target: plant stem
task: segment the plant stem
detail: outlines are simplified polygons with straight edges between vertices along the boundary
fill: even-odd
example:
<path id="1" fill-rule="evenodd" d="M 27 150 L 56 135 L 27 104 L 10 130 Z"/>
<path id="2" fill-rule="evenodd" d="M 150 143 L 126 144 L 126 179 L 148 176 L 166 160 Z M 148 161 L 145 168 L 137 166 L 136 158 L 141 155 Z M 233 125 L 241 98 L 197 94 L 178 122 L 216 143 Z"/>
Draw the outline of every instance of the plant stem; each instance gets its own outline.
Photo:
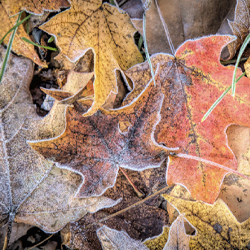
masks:
<path id="1" fill-rule="evenodd" d="M 43 46 L 35 43 L 28 39 L 24 37 L 21 38 L 21 39 L 26 42 L 38 47 L 44 48 L 49 50 L 56 51 L 58 50 L 55 48 L 54 48 L 47 46 Z"/>
<path id="2" fill-rule="evenodd" d="M 129 177 L 126 173 L 121 167 L 120 170 L 121 170 L 123 174 L 126 178 L 130 184 L 131 185 L 138 196 L 139 198 L 140 196 L 140 198 L 145 196 L 145 194 L 139 191 L 132 181 L 131 181 Z"/>

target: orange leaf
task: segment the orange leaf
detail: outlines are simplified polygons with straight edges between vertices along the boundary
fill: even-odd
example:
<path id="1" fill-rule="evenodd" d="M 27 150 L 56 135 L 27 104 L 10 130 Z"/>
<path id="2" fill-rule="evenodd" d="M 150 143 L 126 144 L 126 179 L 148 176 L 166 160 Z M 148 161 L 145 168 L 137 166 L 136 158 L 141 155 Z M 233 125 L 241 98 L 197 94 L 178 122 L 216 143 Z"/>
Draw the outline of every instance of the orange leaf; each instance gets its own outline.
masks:
<path id="1" fill-rule="evenodd" d="M 237 85 L 235 98 L 228 94 L 215 109 L 205 121 L 201 124 L 201 119 L 206 112 L 230 84 L 232 78 L 234 67 L 232 66 L 225 67 L 220 64 L 220 53 L 223 47 L 235 38 L 231 36 L 211 36 L 191 41 L 185 42 L 176 52 L 175 57 L 167 54 L 158 54 L 150 58 L 154 67 L 158 64 L 160 70 L 159 77 L 162 87 L 161 91 L 165 96 L 161 111 L 161 120 L 156 128 L 155 137 L 157 142 L 165 144 L 169 149 L 178 147 L 177 155 L 187 158 L 169 157 L 167 176 L 167 182 L 169 185 L 176 183 L 186 186 L 194 198 L 208 202 L 213 203 L 218 195 L 221 183 L 227 171 L 214 167 L 215 163 L 225 166 L 233 170 L 237 170 L 237 163 L 234 155 L 227 143 L 227 137 L 225 132 L 228 126 L 235 123 L 244 126 L 249 126 L 250 118 L 248 115 L 250 111 L 250 81 L 245 76 L 240 80 Z M 151 77 L 149 67 L 147 62 L 130 68 L 126 73 L 131 77 L 134 82 L 135 88 L 128 98 L 125 103 L 131 101 L 144 87 L 146 83 Z M 187 159 L 192 157 L 202 161 Z M 211 162 L 210 164 L 201 160 L 204 159 Z M 239 69 L 237 75 L 241 75 Z"/>

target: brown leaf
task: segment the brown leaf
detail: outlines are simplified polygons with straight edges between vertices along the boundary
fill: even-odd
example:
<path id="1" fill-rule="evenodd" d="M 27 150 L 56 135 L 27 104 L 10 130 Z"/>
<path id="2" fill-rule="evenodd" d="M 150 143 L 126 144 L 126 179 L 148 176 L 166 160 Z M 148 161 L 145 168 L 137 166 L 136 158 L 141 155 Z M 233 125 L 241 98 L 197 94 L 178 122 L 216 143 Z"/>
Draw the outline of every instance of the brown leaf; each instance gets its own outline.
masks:
<path id="1" fill-rule="evenodd" d="M 0 153 L 0 169 L 1 173 L 0 182 L 0 189 L 2 190 L 0 194 L 0 221 L 2 227 L 7 221 L 11 222 L 14 218 L 18 222 L 23 222 L 38 226 L 47 231 L 54 232 L 60 230 L 67 222 L 80 218 L 88 212 L 94 212 L 101 208 L 110 206 L 117 203 L 110 199 L 103 197 L 84 199 L 76 199 L 75 194 L 82 181 L 81 176 L 68 170 L 63 170 L 53 167 L 53 163 L 48 161 L 36 153 L 26 142 L 26 140 L 37 140 L 45 137 L 49 134 L 57 135 L 61 133 L 62 126 L 52 126 L 53 132 L 43 132 L 44 127 L 50 128 L 48 123 L 45 127 L 44 122 L 36 113 L 29 90 L 29 85 L 33 75 L 33 66 L 30 60 L 10 55 L 9 65 L 0 87 L 1 94 L 0 99 L 0 132 L 1 136 Z M 1 47 L 1 55 L 5 50 Z M 54 122 L 58 125 L 58 120 Z"/>
<path id="2" fill-rule="evenodd" d="M 168 219 L 167 212 L 161 208 L 162 198 L 159 196 L 154 197 L 147 201 L 103 222 L 98 224 L 98 227 L 94 225 L 90 226 L 92 223 L 97 222 L 101 219 L 113 214 L 126 208 L 141 200 L 137 195 L 121 171 L 120 170 L 114 188 L 109 189 L 105 192 L 105 196 L 110 198 L 113 200 L 122 199 L 120 203 L 115 206 L 98 212 L 94 214 L 89 214 L 79 221 L 75 223 L 71 223 L 67 231 L 67 238 L 65 244 L 71 248 L 81 248 L 91 250 L 100 249 L 101 246 L 96 235 L 96 230 L 99 226 L 104 224 L 109 227 L 119 231 L 122 230 L 128 233 L 130 237 L 136 240 L 144 240 L 150 237 L 160 234 L 163 226 L 168 224 Z M 153 193 L 155 188 L 160 185 L 159 189 L 165 186 L 165 171 L 166 167 L 164 163 L 160 168 L 144 170 L 140 172 L 129 170 L 125 170 L 130 179 L 138 189 L 142 191 L 147 196 Z M 86 237 L 88 238 L 88 242 L 86 242 Z"/>
<path id="3" fill-rule="evenodd" d="M 250 25 L 250 13 L 249 15 L 250 7 L 250 1 L 248 0 L 237 0 L 237 6 L 236 4 L 235 12 L 234 21 L 229 21 L 229 26 L 231 27 L 233 34 L 237 36 L 237 39 L 231 43 L 227 46 L 229 51 L 230 55 L 229 57 L 224 59 L 230 60 L 229 59 L 233 58 L 239 48 L 243 43 L 246 37 L 249 33 Z"/>
<path id="4" fill-rule="evenodd" d="M 57 45 L 61 48 L 61 52 L 67 56 L 70 60 L 75 61 L 83 55 L 91 48 L 95 55 L 95 78 L 94 89 L 95 95 L 94 102 L 88 115 L 90 115 L 97 111 L 97 109 L 103 105 L 111 92 L 117 94 L 116 77 L 116 70 L 123 71 L 135 64 L 144 61 L 138 49 L 134 43 L 133 35 L 136 31 L 130 21 L 129 16 L 116 8 L 106 3 L 102 5 L 101 0 L 88 1 L 74 0 L 71 2 L 72 8 L 59 14 L 43 25 L 40 28 L 49 33 L 53 34 L 57 37 L 56 41 Z"/>
<path id="5" fill-rule="evenodd" d="M 235 0 L 225 0 L 221 1 L 213 0 L 199 0 L 201 1 L 183 0 L 176 1 L 170 0 L 167 1 L 163 0 L 158 0 L 158 3 L 165 21 L 168 26 L 169 32 L 175 49 L 177 49 L 179 45 L 188 39 L 194 38 L 206 35 L 215 34 L 220 26 L 222 21 L 228 12 Z M 171 54 L 171 52 L 164 29 L 162 24 L 154 1 L 152 1 L 151 7 L 146 13 L 146 21 L 147 25 L 146 32 L 149 54 L 166 52 Z M 142 35 L 143 33 L 143 25 L 141 17 L 138 16 L 137 19 L 133 19 L 132 22 Z"/>
<path id="6" fill-rule="evenodd" d="M 162 103 L 163 96 L 159 91 L 159 87 L 154 87 L 152 82 L 139 97 L 130 105 L 121 109 L 110 111 L 100 110 L 95 114 L 89 117 L 82 117 L 82 115 L 89 108 L 90 104 L 85 101 L 80 101 L 67 109 L 66 117 L 67 125 L 63 134 L 59 137 L 53 139 L 29 143 L 32 147 L 45 157 L 57 163 L 57 166 L 66 167 L 84 175 L 84 183 L 79 190 L 78 195 L 86 197 L 100 195 L 105 192 L 108 188 L 113 186 L 115 182 L 119 166 L 130 169 L 139 170 L 150 168 L 159 167 L 166 157 L 164 147 L 157 145 L 152 137 L 154 128 L 159 120 L 159 109 Z M 122 125 L 129 124 L 126 128 Z"/>

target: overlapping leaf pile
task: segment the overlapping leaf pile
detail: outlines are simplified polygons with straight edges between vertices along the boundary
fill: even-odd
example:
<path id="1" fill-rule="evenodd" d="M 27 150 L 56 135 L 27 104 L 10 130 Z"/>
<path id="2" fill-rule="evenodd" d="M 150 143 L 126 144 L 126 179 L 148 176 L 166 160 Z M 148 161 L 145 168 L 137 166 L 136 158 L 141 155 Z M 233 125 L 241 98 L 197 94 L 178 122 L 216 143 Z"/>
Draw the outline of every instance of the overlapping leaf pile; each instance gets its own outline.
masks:
<path id="1" fill-rule="evenodd" d="M 239 248 L 248 246 L 249 242 L 244 238 L 236 240 L 238 230 L 245 235 L 248 228 L 248 222 L 240 224 L 232 219 L 232 215 L 220 200 L 211 206 L 204 203 L 214 203 L 219 193 L 222 180 L 230 170 L 237 171 L 237 161 L 227 142 L 226 129 L 232 124 L 250 126 L 250 80 L 244 76 L 237 84 L 236 97 L 226 96 L 205 122 L 201 122 L 202 117 L 223 92 L 230 86 L 234 67 L 220 65 L 220 54 L 222 49 L 236 38 L 229 36 L 210 36 L 186 42 L 180 46 L 174 55 L 162 54 L 152 55 L 151 60 L 155 75 L 155 85 L 148 62 L 141 63 L 143 59 L 133 40 L 135 30 L 127 14 L 123 13 L 115 7 L 97 0 L 91 1 L 73 0 L 69 9 L 57 15 L 41 26 L 43 30 L 56 37 L 56 43 L 61 50 L 61 54 L 67 56 L 73 63 L 91 49 L 94 53 L 94 87 L 92 88 L 92 73 L 72 73 L 64 89 L 58 91 L 44 90 L 57 100 L 49 116 L 40 121 L 33 122 L 36 116 L 27 111 L 30 106 L 30 96 L 24 103 L 23 99 L 27 94 L 27 86 L 16 85 L 16 89 L 12 92 L 9 84 L 3 84 L 3 95 L 1 101 L 1 129 L 3 172 L 1 184 L 3 192 L 1 217 L 3 221 L 12 213 L 17 214 L 16 221 L 37 225 L 48 231 L 57 231 L 69 221 L 78 219 L 85 214 L 117 203 L 109 199 L 101 196 L 107 189 L 114 186 L 119 167 L 139 171 L 151 168 L 157 168 L 167 161 L 167 185 L 181 184 L 189 190 L 193 198 L 202 202 L 184 201 L 165 196 L 168 201 L 175 206 L 198 231 L 198 236 L 191 238 L 184 233 L 184 216 L 180 215 L 169 231 L 169 240 L 163 244 L 165 250 L 182 244 L 182 249 L 197 248 L 200 243 L 209 246 L 219 239 L 218 249 L 230 245 Z M 136 249 L 148 249 L 141 243 L 132 240 L 125 234 L 103 227 L 97 231 L 104 249 L 111 249 L 111 245 L 116 241 L 120 249 L 126 249 L 125 241 Z M 128 88 L 130 88 L 128 77 L 132 80 L 133 88 L 118 110 L 105 110 L 102 106 L 113 92 L 117 95 L 117 71 L 121 71 Z M 54 131 L 55 126 L 43 126 L 55 113 L 58 117 L 59 131 Z M 229 217 L 234 225 L 230 228 L 225 218 L 217 218 L 218 211 Z M 39 13 L 43 10 L 43 5 L 38 8 L 25 7 L 26 10 Z M 16 155 L 21 153 L 25 156 L 19 160 L 26 162 L 27 166 L 17 163 Z M 4 6 L 13 14 L 18 11 L 11 8 L 3 1 Z M 37 198 L 44 200 L 48 199 L 43 206 L 38 206 Z M 67 2 L 62 1 L 59 6 L 55 5 L 52 10 L 65 6 Z M 61 207 L 55 212 L 56 203 L 63 203 Z M 205 206 L 205 214 L 200 214 L 201 206 Z M 21 140 L 15 147 L 10 145 L 17 140 Z M 208 239 L 204 235 L 209 232 L 212 238 Z M 75 76 L 82 81 L 71 80 Z M 59 195 L 55 195 L 55 190 L 60 190 Z M 192 214 L 192 210 L 198 210 L 197 214 Z M 76 207 L 83 208 L 76 213 Z M 62 213 L 66 214 L 61 221 Z M 150 248 L 150 243 L 144 243 Z M 242 73 L 239 69 L 237 75 Z"/>

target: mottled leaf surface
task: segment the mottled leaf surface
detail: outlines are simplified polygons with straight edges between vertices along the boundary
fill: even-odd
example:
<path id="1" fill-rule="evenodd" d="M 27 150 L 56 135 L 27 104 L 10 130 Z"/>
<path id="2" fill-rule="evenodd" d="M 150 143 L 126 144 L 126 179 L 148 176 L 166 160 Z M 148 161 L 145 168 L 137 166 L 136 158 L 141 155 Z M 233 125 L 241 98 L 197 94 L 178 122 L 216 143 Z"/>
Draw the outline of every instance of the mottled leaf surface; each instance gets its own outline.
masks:
<path id="1" fill-rule="evenodd" d="M 196 228 L 197 232 L 195 236 L 190 236 L 190 240 L 189 245 L 191 250 L 194 249 L 248 249 L 250 242 L 249 236 L 250 224 L 250 219 L 249 219 L 242 223 L 239 223 L 223 201 L 219 199 L 212 205 L 199 201 L 194 202 L 180 199 L 165 194 L 163 197 L 174 206 L 178 209 L 179 212 L 184 214 L 186 218 L 192 226 Z"/>
<path id="2" fill-rule="evenodd" d="M 40 28 L 47 32 L 56 36 L 56 43 L 60 48 L 62 53 L 66 55 L 70 60 L 75 61 L 86 53 L 88 49 L 92 49 L 95 55 L 95 64 L 94 68 L 95 74 L 95 79 L 94 88 L 95 96 L 93 104 L 88 114 L 93 114 L 100 107 L 104 104 L 111 92 L 117 94 L 116 75 L 116 70 L 122 71 L 127 69 L 139 62 L 143 61 L 141 54 L 134 43 L 133 36 L 136 31 L 131 22 L 129 16 L 116 8 L 106 3 L 102 5 L 100 0 L 89 1 L 77 0 L 72 0 L 70 9 L 59 14 L 43 25 Z"/>
<path id="3" fill-rule="evenodd" d="M 159 66 L 159 71 L 157 81 L 159 80 L 162 87 L 161 92 L 165 95 L 161 111 L 161 122 L 156 126 L 155 137 L 157 142 L 165 144 L 169 150 L 175 150 L 176 154 L 181 153 L 183 158 L 170 156 L 168 165 L 167 176 L 167 183 L 170 185 L 174 183 L 184 185 L 195 199 L 213 203 L 218 195 L 221 183 L 227 171 L 212 166 L 214 162 L 235 170 L 237 169 L 237 165 L 235 157 L 227 143 L 227 137 L 225 131 L 229 125 L 234 123 L 245 126 L 249 126 L 250 119 L 248 115 L 250 108 L 250 81 L 244 76 L 237 84 L 235 99 L 229 93 L 221 102 L 204 122 L 200 122 L 203 116 L 211 106 L 230 85 L 233 73 L 234 67 L 230 66 L 225 67 L 221 65 L 219 60 L 221 49 L 229 43 L 234 38 L 230 36 L 211 36 L 195 40 L 185 42 L 176 52 L 175 56 L 164 54 L 158 54 L 151 57 L 151 60 L 154 67 Z M 126 72 L 130 76 L 134 83 L 134 90 L 124 102 L 126 104 L 132 101 L 134 97 L 138 95 L 145 86 L 146 82 L 150 80 L 151 76 L 149 67 L 147 61 L 145 63 L 134 66 Z M 211 164 L 203 163 L 202 159 L 209 160 Z M 196 160 L 188 158 L 191 156 L 198 157 Z M 239 69 L 237 76 L 241 73 Z"/>
<path id="4" fill-rule="evenodd" d="M 70 221 L 80 218 L 88 212 L 94 212 L 104 207 L 109 207 L 117 203 L 112 200 L 104 197 L 84 199 L 74 197 L 82 181 L 81 176 L 68 170 L 62 170 L 54 167 L 54 164 L 35 152 L 27 143 L 26 140 L 35 140 L 42 139 L 51 134 L 57 135 L 62 132 L 63 126 L 53 126 L 51 127 L 44 123 L 45 118 L 40 118 L 36 113 L 29 90 L 29 85 L 33 75 L 33 66 L 30 60 L 10 55 L 9 64 L 0 87 L 1 94 L 0 99 L 0 188 L 0 225 L 4 226 L 8 220 L 13 220 L 13 214 L 17 222 L 23 222 L 37 226 L 49 232 L 54 232 L 59 230 Z M 49 128 L 53 128 L 53 132 L 48 132 Z M 1 47 L 1 55 L 5 52 Z M 57 119 L 54 123 L 58 124 Z"/>
<path id="5" fill-rule="evenodd" d="M 156 144 L 153 135 L 154 128 L 159 120 L 159 112 L 163 97 L 158 88 L 151 83 L 138 98 L 131 104 L 118 110 L 108 111 L 102 109 L 93 115 L 88 117 L 83 117 L 82 114 L 87 111 L 90 106 L 91 102 L 78 100 L 73 107 L 68 107 L 66 114 L 66 128 L 63 134 L 56 138 L 37 142 L 30 142 L 30 145 L 38 152 L 51 161 L 56 162 L 59 167 L 71 169 L 83 175 L 84 182 L 79 191 L 78 195 L 86 197 L 93 196 L 98 196 L 105 192 L 107 188 L 111 187 L 114 185 L 119 167 L 137 170 L 159 167 L 166 157 L 165 148 Z"/>

